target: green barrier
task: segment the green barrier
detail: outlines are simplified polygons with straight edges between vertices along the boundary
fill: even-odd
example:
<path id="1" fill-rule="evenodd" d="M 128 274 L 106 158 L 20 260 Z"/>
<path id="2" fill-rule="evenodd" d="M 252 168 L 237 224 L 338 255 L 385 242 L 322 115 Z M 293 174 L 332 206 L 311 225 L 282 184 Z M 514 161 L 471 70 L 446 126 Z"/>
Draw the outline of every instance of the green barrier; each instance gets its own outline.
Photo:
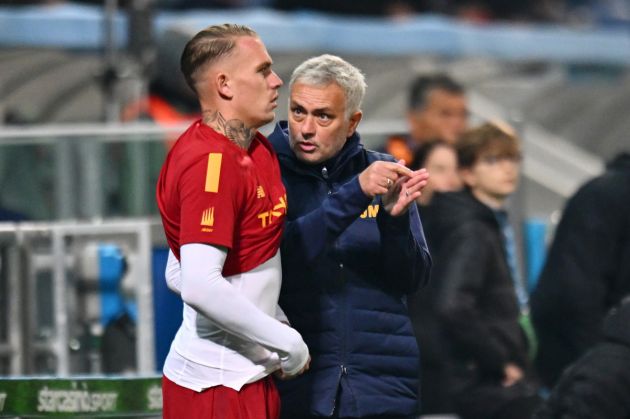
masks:
<path id="1" fill-rule="evenodd" d="M 161 417 L 162 402 L 161 385 L 161 376 L 149 377 L 81 377 L 60 379 L 54 378 L 0 378 L 0 417 L 14 417 L 28 418 L 47 417 L 86 418 Z"/>

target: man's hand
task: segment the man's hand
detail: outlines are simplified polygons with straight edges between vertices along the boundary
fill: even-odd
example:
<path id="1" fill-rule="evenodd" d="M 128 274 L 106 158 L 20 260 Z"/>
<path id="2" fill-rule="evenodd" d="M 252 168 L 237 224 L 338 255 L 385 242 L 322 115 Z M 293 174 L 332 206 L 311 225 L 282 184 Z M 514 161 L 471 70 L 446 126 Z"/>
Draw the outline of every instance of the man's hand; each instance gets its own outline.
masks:
<path id="1" fill-rule="evenodd" d="M 404 166 L 404 160 L 397 162 L 376 161 L 371 164 L 360 174 L 358 178 L 361 188 L 365 195 L 372 198 L 376 196 L 385 194 L 394 187 L 395 183 L 401 178 L 409 176 L 414 172 Z"/>
<path id="2" fill-rule="evenodd" d="M 520 367 L 513 363 L 509 363 L 504 366 L 504 378 L 502 381 L 502 387 L 509 387 L 521 380 L 524 376 L 523 370 Z"/>
<path id="3" fill-rule="evenodd" d="M 309 358 L 304 367 L 298 373 L 290 375 L 286 374 L 282 369 L 279 369 L 274 372 L 274 376 L 279 379 L 282 380 L 289 380 L 295 378 L 309 370 L 310 366 L 311 358 L 309 355 Z"/>
<path id="4" fill-rule="evenodd" d="M 420 169 L 398 179 L 394 184 L 382 197 L 383 207 L 391 216 L 399 216 L 407 212 L 409 207 L 421 194 L 422 188 L 428 183 L 429 174 L 426 169 Z"/>

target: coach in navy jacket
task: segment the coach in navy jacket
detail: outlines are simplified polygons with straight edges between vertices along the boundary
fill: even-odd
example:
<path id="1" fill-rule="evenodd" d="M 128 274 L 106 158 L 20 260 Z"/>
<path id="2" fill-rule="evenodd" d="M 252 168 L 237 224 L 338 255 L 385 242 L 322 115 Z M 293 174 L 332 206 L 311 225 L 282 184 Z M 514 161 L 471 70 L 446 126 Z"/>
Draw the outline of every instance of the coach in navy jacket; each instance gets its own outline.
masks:
<path id="1" fill-rule="evenodd" d="M 428 280 L 431 263 L 415 201 L 428 176 L 424 171 L 412 172 L 394 161 L 391 156 L 363 149 L 355 129 L 362 115 L 358 109 L 365 89 L 364 77 L 357 69 L 338 57 L 326 55 L 309 59 L 293 71 L 288 125 L 281 121 L 269 138 L 277 152 L 288 197 L 288 213 L 282 249 L 283 282 L 280 305 L 292 326 L 301 333 L 312 354 L 310 370 L 295 380 L 278 382 L 282 400 L 282 418 L 355 417 L 412 418 L 418 413 L 417 393 L 419 368 L 419 353 L 406 306 L 406 294 L 414 292 Z M 350 134 L 332 138 L 338 132 Z"/>

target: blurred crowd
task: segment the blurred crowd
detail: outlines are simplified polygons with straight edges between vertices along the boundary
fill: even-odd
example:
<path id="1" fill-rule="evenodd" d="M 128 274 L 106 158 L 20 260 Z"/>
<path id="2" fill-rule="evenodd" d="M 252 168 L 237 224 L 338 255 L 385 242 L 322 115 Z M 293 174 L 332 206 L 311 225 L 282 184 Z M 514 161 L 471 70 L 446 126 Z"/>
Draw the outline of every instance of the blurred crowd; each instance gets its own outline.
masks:
<path id="1" fill-rule="evenodd" d="M 528 1 L 522 0 L 506 2 L 497 0 L 467 0 L 463 1 L 447 0 L 373 0 L 363 1 L 359 4 L 350 1 L 314 0 L 151 0 L 155 8 L 176 10 L 191 9 L 230 9 L 256 7 L 265 7 L 288 11 L 315 11 L 336 14 L 366 16 L 385 16 L 397 19 L 410 17 L 416 14 L 439 14 L 477 23 L 494 21 L 535 22 L 551 22 L 573 24 L 591 23 L 612 25 L 630 21 L 630 3 L 626 0 L 546 0 Z M 0 5 L 57 4 L 70 2 L 67 0 L 0 0 Z M 71 3 L 78 3 L 100 5 L 106 3 L 102 0 L 75 0 Z M 118 4 L 124 7 L 134 0 L 119 0 Z"/>
<path id="2" fill-rule="evenodd" d="M 427 167 L 432 177 L 418 202 L 427 239 L 434 263 L 431 280 L 427 288 L 410 297 L 409 306 L 422 355 L 421 397 L 424 414 L 456 412 L 463 418 L 509 419 L 518 418 L 630 418 L 630 371 L 627 367 L 630 356 L 629 298 L 630 294 L 630 220 L 627 209 L 630 204 L 630 155 L 627 148 L 608 163 L 605 173 L 586 183 L 567 202 L 536 287 L 529 287 L 521 275 L 507 201 L 516 188 L 521 156 L 520 141 L 511 127 L 500 121 L 468 127 L 467 95 L 464 88 L 446 74 L 419 75 L 410 86 L 407 112 L 408 134 L 391 136 L 384 146 L 385 151 L 408 162 L 413 167 Z"/>

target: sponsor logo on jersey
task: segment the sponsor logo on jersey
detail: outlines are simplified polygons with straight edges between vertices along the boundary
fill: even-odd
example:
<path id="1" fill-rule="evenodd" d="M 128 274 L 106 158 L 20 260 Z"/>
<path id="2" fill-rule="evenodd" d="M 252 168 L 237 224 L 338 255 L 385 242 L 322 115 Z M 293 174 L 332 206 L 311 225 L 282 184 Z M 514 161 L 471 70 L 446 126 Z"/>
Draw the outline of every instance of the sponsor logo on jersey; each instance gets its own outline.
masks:
<path id="1" fill-rule="evenodd" d="M 363 219 L 368 218 L 374 218 L 377 216 L 379 209 L 379 205 L 369 205 L 367 209 L 359 216 Z"/>
<path id="2" fill-rule="evenodd" d="M 211 192 L 216 193 L 219 189 L 219 182 L 220 178 L 222 157 L 222 153 L 209 153 L 205 183 L 205 192 Z"/>
<path id="3" fill-rule="evenodd" d="M 270 210 L 258 214 L 258 217 L 261 221 L 261 227 L 264 228 L 271 224 L 274 220 L 280 217 L 284 214 L 286 214 L 287 208 L 287 200 L 286 195 L 279 197 L 279 202 Z"/>
<path id="4" fill-rule="evenodd" d="M 202 228 L 201 231 L 206 232 L 211 232 L 213 231 L 214 219 L 214 207 L 211 207 L 203 211 L 201 219 L 201 224 Z"/>
<path id="5" fill-rule="evenodd" d="M 264 198 L 266 195 L 263 187 L 262 186 L 258 186 L 257 189 L 257 198 Z"/>

